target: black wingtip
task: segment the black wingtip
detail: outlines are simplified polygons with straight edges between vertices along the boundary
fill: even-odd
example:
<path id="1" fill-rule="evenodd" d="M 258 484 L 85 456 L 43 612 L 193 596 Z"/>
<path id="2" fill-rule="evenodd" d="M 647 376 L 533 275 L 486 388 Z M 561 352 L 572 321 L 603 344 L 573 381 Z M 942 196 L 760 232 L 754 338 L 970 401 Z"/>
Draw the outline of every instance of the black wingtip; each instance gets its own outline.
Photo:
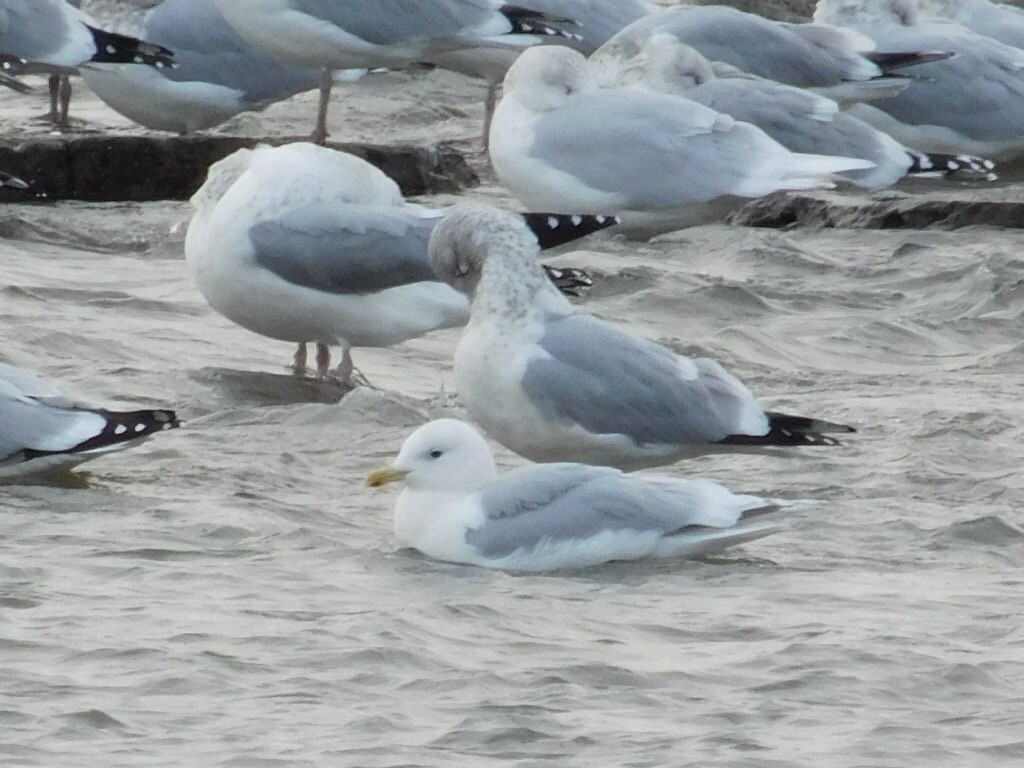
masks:
<path id="1" fill-rule="evenodd" d="M 97 50 L 91 61 L 98 63 L 142 64 L 158 68 L 175 67 L 173 52 L 161 46 L 131 37 L 89 26 Z"/>
<path id="2" fill-rule="evenodd" d="M 6 172 L 0 171 L 0 187 L 6 187 L 18 190 L 26 190 L 30 189 L 30 185 L 23 180 Z"/>
<path id="3" fill-rule="evenodd" d="M 180 427 L 180 422 L 175 412 L 168 410 L 145 410 L 122 412 L 99 410 L 95 412 L 105 418 L 107 423 L 102 431 L 94 437 L 76 446 L 69 453 L 78 453 L 102 448 L 147 437 L 158 432 Z"/>
<path id="4" fill-rule="evenodd" d="M 719 442 L 726 445 L 737 445 L 789 447 L 810 446 L 837 446 L 842 444 L 838 439 L 828 436 L 835 433 L 851 434 L 857 431 L 851 426 L 810 418 L 772 412 L 766 412 L 769 419 L 769 432 L 764 435 L 731 435 Z"/>
<path id="5" fill-rule="evenodd" d="M 585 290 L 593 286 L 593 279 L 585 270 L 569 267 L 562 268 L 546 265 L 542 265 L 549 279 L 563 294 L 573 297 L 580 297 Z"/>
<path id="6" fill-rule="evenodd" d="M 907 150 L 913 163 L 906 173 L 910 175 L 925 177 L 945 177 L 954 175 L 970 177 L 979 177 L 987 181 L 995 181 L 998 177 L 993 171 L 995 164 L 992 160 L 964 154 L 955 155 L 931 153 L 925 153 L 912 150 Z"/>
<path id="7" fill-rule="evenodd" d="M 897 73 L 904 69 L 932 62 L 945 60 L 955 56 L 953 52 L 940 51 L 920 52 L 893 52 L 869 51 L 861 54 L 866 58 L 873 62 L 886 74 Z"/>
<path id="8" fill-rule="evenodd" d="M 500 7 L 499 11 L 506 17 L 512 26 L 512 34 L 523 34 L 544 37 L 560 37 L 572 40 L 582 40 L 582 36 L 575 33 L 568 32 L 554 25 L 561 24 L 580 26 L 579 22 L 570 18 L 551 16 L 522 6 L 507 4 Z"/>
<path id="9" fill-rule="evenodd" d="M 619 224 L 621 220 L 616 216 L 604 215 L 537 213 L 521 213 L 524 220 L 536 237 L 542 250 L 550 249 L 581 238 L 593 233 Z"/>

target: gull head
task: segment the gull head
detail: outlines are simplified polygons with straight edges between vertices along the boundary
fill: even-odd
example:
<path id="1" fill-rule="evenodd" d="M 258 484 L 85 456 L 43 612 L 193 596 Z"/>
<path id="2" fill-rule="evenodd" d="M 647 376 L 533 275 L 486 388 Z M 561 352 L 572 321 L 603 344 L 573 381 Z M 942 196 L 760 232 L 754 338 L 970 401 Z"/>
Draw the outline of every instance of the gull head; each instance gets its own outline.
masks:
<path id="1" fill-rule="evenodd" d="M 486 264 L 495 254 L 499 254 L 498 259 L 512 271 L 541 274 L 535 259 L 539 249 L 535 235 L 529 229 L 522 218 L 490 206 L 477 203 L 463 203 L 453 207 L 432 231 L 428 249 L 431 265 L 438 278 L 468 296 L 473 296 L 480 281 Z M 525 266 L 516 270 L 515 256 L 526 255 Z M 516 280 L 522 280 L 526 275 L 516 274 Z"/>
<path id="2" fill-rule="evenodd" d="M 561 107 L 572 95 L 596 89 L 596 83 L 586 58 L 578 52 L 565 46 L 535 46 L 525 50 L 507 72 L 504 82 L 504 92 L 506 96 L 514 94 L 524 106 L 537 113 L 549 112 Z"/>
<path id="3" fill-rule="evenodd" d="M 432 492 L 473 492 L 496 478 L 496 470 L 489 446 L 477 430 L 464 422 L 453 419 L 439 419 L 420 427 L 405 440 L 394 463 L 390 466 L 376 470 L 369 475 L 366 482 L 370 487 L 382 487 L 393 481 L 404 480 L 410 490 Z"/>
<path id="4" fill-rule="evenodd" d="M 651 37 L 637 55 L 626 63 L 615 85 L 643 84 L 656 91 L 672 94 L 682 94 L 716 77 L 709 61 L 695 49 L 677 40 L 674 36 L 664 33 L 659 33 Z"/>

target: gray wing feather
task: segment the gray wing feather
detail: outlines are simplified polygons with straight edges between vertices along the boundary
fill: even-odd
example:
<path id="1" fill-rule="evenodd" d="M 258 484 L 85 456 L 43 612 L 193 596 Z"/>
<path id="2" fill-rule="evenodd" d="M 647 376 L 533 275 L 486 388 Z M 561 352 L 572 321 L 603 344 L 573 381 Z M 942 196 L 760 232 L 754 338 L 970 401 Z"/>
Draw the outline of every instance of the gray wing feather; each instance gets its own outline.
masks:
<path id="1" fill-rule="evenodd" d="M 689 98 L 740 120 L 754 124 L 789 150 L 796 152 L 866 159 L 875 163 L 877 167 L 863 171 L 854 171 L 844 174 L 855 178 L 867 174 L 877 175 L 881 169 L 890 170 L 897 178 L 903 175 L 909 165 L 909 157 L 904 153 L 893 153 L 893 142 L 882 137 L 874 128 L 859 120 L 843 113 L 837 113 L 835 104 L 829 100 L 792 87 L 763 81 L 739 79 L 715 79 L 707 82 L 687 92 Z"/>
<path id="2" fill-rule="evenodd" d="M 639 444 L 677 444 L 717 442 L 730 435 L 746 431 L 740 425 L 756 404 L 749 390 L 712 361 L 703 359 L 692 360 L 698 372 L 694 379 L 684 379 L 676 354 L 656 344 L 624 333 L 588 315 L 573 315 L 549 322 L 539 343 L 545 354 L 529 362 L 521 383 L 532 403 L 550 418 L 574 422 L 593 434 L 623 434 Z M 763 435 L 769 428 L 765 416 Z"/>
<path id="3" fill-rule="evenodd" d="M 166 0 L 146 16 L 145 39 L 174 51 L 176 67 L 159 70 L 166 79 L 178 82 L 201 81 L 243 91 L 245 101 L 254 104 L 276 100 L 316 87 L 320 74 L 315 70 L 285 66 L 242 40 L 224 18 L 213 0 Z"/>
<path id="4" fill-rule="evenodd" d="M 49 0 L 37 0 L 30 2 L 17 1 L 0 3 L 0 53 L 23 58 L 31 62 L 46 62 L 47 58 L 63 45 L 65 37 L 70 34 L 69 13 L 56 2 Z"/>
<path id="5" fill-rule="evenodd" d="M 639 19 L 656 12 L 656 7 L 638 0 L 615 0 L 615 2 L 602 2 L 594 0 L 524 0 L 521 4 L 537 11 L 556 17 L 571 19 L 579 23 L 579 27 L 574 27 L 570 30 L 579 35 L 579 39 L 564 39 L 558 44 L 565 44 L 578 50 L 588 56 L 619 31 Z"/>
<path id="6" fill-rule="evenodd" d="M 419 0 L 378 0 L 372 3 L 361 0 L 290 0 L 289 5 L 296 10 L 330 22 L 361 39 L 377 45 L 399 44 L 410 41 L 455 37 L 485 21 L 495 13 L 494 7 L 483 0 L 437 0 L 430 2 Z"/>
<path id="7" fill-rule="evenodd" d="M 708 118 L 708 109 L 686 99 L 626 91 L 583 93 L 567 102 L 564 108 L 550 112 L 539 119 L 530 153 L 562 171 L 576 176 L 593 188 L 623 195 L 625 208 L 649 209 L 670 208 L 690 203 L 706 202 L 732 193 L 748 173 L 756 139 L 764 140 L 753 127 L 737 124 L 727 117 Z"/>
<path id="8" fill-rule="evenodd" d="M 913 26 L 872 30 L 872 35 L 881 49 L 893 52 L 927 50 L 953 51 L 956 55 L 952 58 L 915 67 L 910 85 L 894 98 L 873 101 L 873 105 L 909 125 L 943 125 L 977 140 L 1011 140 L 1024 136 L 1024 69 L 1021 65 L 1021 52 L 977 35 L 917 30 Z"/>
<path id="9" fill-rule="evenodd" d="M 26 399 L 11 398 L 0 393 L 0 463 L 24 450 L 54 451 L 70 450 L 88 438 L 81 436 L 81 429 L 91 429 L 96 436 L 102 431 L 106 423 L 104 418 L 92 412 L 59 408 Z M 69 433 L 78 435 L 77 439 L 67 439 L 63 436 Z"/>
<path id="10" fill-rule="evenodd" d="M 545 464 L 521 468 L 504 475 L 481 491 L 479 499 L 486 516 L 483 525 L 467 532 L 467 542 L 485 557 L 501 558 L 521 549 L 531 549 L 546 540 L 552 542 L 586 539 L 606 531 L 635 531 L 669 535 L 692 526 L 720 523 L 709 519 L 702 513 L 700 490 L 711 483 L 667 483 L 644 480 L 613 469 L 577 464 Z"/>
<path id="11" fill-rule="evenodd" d="M 437 220 L 420 218 L 397 209 L 393 211 L 377 206 L 345 206 L 341 211 L 335 204 L 306 207 L 254 225 L 249 232 L 256 263 L 294 284 L 330 293 L 345 294 L 371 293 L 406 284 L 437 279 L 430 266 L 427 249 L 430 232 Z"/>

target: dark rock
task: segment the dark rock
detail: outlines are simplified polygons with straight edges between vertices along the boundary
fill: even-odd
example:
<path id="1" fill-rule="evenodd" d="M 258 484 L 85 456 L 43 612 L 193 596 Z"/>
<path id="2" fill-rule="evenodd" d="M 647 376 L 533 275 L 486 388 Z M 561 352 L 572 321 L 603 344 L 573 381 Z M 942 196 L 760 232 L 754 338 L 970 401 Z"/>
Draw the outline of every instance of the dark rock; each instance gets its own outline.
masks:
<path id="1" fill-rule="evenodd" d="M 11 137 L 0 140 L 0 167 L 28 181 L 33 195 L 51 200 L 76 200 L 97 202 L 187 199 L 203 184 L 210 165 L 241 148 L 250 148 L 262 143 L 277 145 L 296 140 L 283 138 L 265 139 L 200 135 L 184 137 L 143 136 L 55 136 L 24 138 Z M 458 191 L 477 182 L 477 177 L 460 154 L 450 147 L 382 146 L 331 144 L 333 148 L 344 150 L 367 160 L 396 181 L 406 196 Z M 24 192 L 0 188 L 0 201 L 24 201 L 32 198 Z"/>
<path id="2" fill-rule="evenodd" d="M 1024 190 L 1019 185 L 986 188 L 966 187 L 959 189 L 907 194 L 890 190 L 872 195 L 866 193 L 840 192 L 779 193 L 749 203 L 730 217 L 731 223 L 748 226 L 778 228 L 804 226 L 887 229 L 894 228 L 920 229 L 924 228 L 953 229 L 981 225 L 1009 228 L 1024 228 Z"/>

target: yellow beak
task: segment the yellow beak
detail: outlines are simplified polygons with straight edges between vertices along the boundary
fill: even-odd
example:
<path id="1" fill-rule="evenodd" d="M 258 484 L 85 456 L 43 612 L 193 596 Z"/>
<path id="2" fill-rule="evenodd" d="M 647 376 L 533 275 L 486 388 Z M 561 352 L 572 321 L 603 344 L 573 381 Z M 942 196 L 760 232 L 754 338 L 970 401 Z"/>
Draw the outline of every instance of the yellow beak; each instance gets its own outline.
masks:
<path id="1" fill-rule="evenodd" d="M 410 472 L 392 467 L 384 467 L 375 470 L 370 473 L 366 480 L 367 486 L 375 488 L 383 487 L 389 483 L 404 479 Z"/>

